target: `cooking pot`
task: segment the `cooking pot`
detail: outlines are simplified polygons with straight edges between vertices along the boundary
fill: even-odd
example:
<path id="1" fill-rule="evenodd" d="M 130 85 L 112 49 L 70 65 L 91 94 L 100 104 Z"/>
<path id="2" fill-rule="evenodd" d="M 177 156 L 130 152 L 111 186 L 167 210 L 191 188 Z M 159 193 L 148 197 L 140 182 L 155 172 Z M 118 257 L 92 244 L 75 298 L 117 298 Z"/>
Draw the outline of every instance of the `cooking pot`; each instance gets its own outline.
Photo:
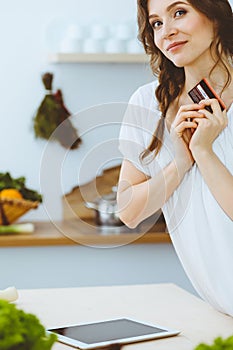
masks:
<path id="1" fill-rule="evenodd" d="M 85 202 L 85 206 L 88 208 L 96 210 L 95 211 L 95 222 L 97 225 L 106 226 L 119 226 L 124 225 L 122 221 L 120 219 L 118 215 L 118 209 L 116 197 L 117 191 L 117 187 L 115 186 L 113 187 L 112 188 L 112 192 L 95 199 L 94 201 L 89 202 Z"/>

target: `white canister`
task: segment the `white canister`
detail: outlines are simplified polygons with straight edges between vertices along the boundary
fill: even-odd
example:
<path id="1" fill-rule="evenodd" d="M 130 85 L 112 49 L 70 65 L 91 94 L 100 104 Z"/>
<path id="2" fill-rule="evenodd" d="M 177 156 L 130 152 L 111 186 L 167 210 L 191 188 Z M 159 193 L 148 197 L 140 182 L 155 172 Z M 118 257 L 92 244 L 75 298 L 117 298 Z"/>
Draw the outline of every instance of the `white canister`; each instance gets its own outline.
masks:
<path id="1" fill-rule="evenodd" d="M 108 30 L 107 26 L 103 24 L 98 23 L 93 25 L 90 28 L 90 32 L 89 37 L 96 40 L 103 40 L 107 38 L 108 36 Z"/>
<path id="2" fill-rule="evenodd" d="M 125 42 L 125 40 L 115 39 L 117 38 L 112 38 L 105 41 L 104 50 L 107 53 L 122 53 L 126 51 Z"/>
<path id="3" fill-rule="evenodd" d="M 100 53 L 104 52 L 104 48 L 103 41 L 101 40 L 97 40 L 92 38 L 88 38 L 83 41 L 83 48 L 82 48 L 84 53 Z"/>
<path id="4" fill-rule="evenodd" d="M 85 36 L 85 29 L 82 25 L 78 24 L 70 24 L 67 28 L 65 34 L 66 37 L 73 38 L 81 40 L 83 40 Z"/>
<path id="5" fill-rule="evenodd" d="M 61 41 L 60 45 L 59 50 L 61 53 L 75 53 L 82 52 L 82 40 L 73 38 L 66 37 Z"/>
<path id="6" fill-rule="evenodd" d="M 60 52 L 66 53 L 70 53 L 81 52 L 82 50 L 82 43 L 84 36 L 84 30 L 83 26 L 76 24 L 70 24 L 67 28 L 64 34 L 64 36 L 60 43 Z"/>

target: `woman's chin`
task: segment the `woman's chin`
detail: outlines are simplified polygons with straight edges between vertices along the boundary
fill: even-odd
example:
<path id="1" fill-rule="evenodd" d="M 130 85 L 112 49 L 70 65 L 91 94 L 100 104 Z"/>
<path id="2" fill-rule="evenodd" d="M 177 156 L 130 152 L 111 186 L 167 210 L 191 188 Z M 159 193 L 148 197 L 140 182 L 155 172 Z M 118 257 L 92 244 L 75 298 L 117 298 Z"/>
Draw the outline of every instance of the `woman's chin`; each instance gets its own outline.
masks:
<path id="1" fill-rule="evenodd" d="M 172 61 L 175 66 L 179 68 L 181 68 L 185 67 L 186 64 L 187 63 L 182 60 L 174 60 Z"/>

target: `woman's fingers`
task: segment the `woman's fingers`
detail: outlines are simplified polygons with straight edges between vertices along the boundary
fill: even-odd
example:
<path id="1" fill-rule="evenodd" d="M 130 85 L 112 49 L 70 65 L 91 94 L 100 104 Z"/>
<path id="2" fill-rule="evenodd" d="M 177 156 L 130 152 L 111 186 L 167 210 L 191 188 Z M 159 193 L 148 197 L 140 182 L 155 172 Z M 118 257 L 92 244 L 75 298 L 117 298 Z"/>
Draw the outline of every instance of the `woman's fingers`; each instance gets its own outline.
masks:
<path id="1" fill-rule="evenodd" d="M 189 105 L 183 105 L 180 107 L 178 112 L 173 122 L 174 126 L 176 126 L 182 122 L 183 121 L 189 121 L 193 119 L 191 118 L 200 118 L 204 117 L 204 114 L 200 112 L 199 112 L 202 108 L 203 110 L 205 106 L 201 104 L 191 104 Z"/>
<path id="2" fill-rule="evenodd" d="M 197 126 L 196 122 L 192 121 L 184 121 L 177 125 L 178 126 L 173 125 L 173 129 L 175 133 L 176 133 L 178 137 L 182 137 L 183 136 L 183 132 L 187 129 L 191 129 L 191 128 L 195 129 Z"/>
<path id="3" fill-rule="evenodd" d="M 204 106 L 204 109 L 202 110 L 201 110 L 205 115 L 208 119 L 211 119 L 215 117 L 219 119 L 221 119 L 224 112 L 226 113 L 226 110 L 222 111 L 221 107 L 217 99 L 208 99 L 200 101 L 200 105 Z M 212 114 L 210 111 L 206 110 L 205 107 L 211 107 L 211 108 L 213 112 Z"/>
<path id="4" fill-rule="evenodd" d="M 191 121 L 195 118 L 202 118 L 206 116 L 202 113 L 194 111 L 187 111 L 185 112 L 181 112 L 175 119 L 173 123 L 175 127 L 181 123 L 181 122 L 186 121 Z"/>
<path id="5" fill-rule="evenodd" d="M 215 121 L 223 128 L 227 126 L 228 122 L 227 111 L 225 110 L 222 111 L 219 103 L 217 99 L 208 99 L 210 100 L 206 100 L 200 101 L 206 106 L 210 106 L 213 112 L 214 113 L 210 113 L 208 110 L 204 109 L 199 112 L 202 112 L 205 116 L 205 118 L 210 120 L 211 121 Z"/>
<path id="6" fill-rule="evenodd" d="M 183 112 L 184 111 L 199 111 L 197 110 L 201 109 L 205 107 L 205 104 L 200 102 L 199 104 L 192 104 L 182 105 L 179 110 L 179 111 Z"/>
<path id="7" fill-rule="evenodd" d="M 199 102 L 200 105 L 209 106 L 213 109 L 211 110 L 215 109 L 219 111 L 222 111 L 220 104 L 220 103 L 217 99 L 213 98 L 214 99 L 204 99 Z"/>

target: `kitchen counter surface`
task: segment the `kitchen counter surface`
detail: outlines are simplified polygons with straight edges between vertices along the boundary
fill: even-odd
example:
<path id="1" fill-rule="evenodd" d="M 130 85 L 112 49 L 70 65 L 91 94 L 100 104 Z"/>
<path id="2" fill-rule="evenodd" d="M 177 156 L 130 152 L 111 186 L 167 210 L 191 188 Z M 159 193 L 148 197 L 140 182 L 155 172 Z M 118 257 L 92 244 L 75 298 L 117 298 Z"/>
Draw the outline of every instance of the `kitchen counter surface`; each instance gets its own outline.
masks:
<path id="1" fill-rule="evenodd" d="M 48 328 L 59 327 L 69 324 L 92 322 L 115 318 L 128 317 L 170 328 L 182 331 L 178 336 L 150 341 L 142 342 L 123 346 L 121 350 L 193 350 L 195 346 L 201 342 L 206 342 L 210 343 L 218 336 L 225 338 L 233 334 L 233 318 L 217 311 L 203 301 L 173 284 L 150 284 L 148 285 L 114 286 L 110 287 L 89 287 L 75 288 L 20 290 L 17 303 L 18 307 L 23 309 L 27 312 L 35 313 L 43 324 Z M 60 343 L 56 343 L 52 350 L 71 350 L 72 348 Z"/>
<path id="2" fill-rule="evenodd" d="M 35 222 L 35 232 L 31 234 L 16 234 L 0 235 L 0 247 L 29 246 L 41 246 L 64 245 L 73 245 L 77 244 L 95 246 L 115 246 L 124 245 L 130 243 L 142 244 L 147 243 L 170 243 L 170 237 L 165 231 L 165 225 L 163 222 L 159 222 L 152 226 L 152 225 L 147 222 L 134 230 L 130 230 L 125 227 L 123 228 L 98 228 L 91 222 L 85 222 L 74 220 L 68 220 L 54 223 L 48 222 Z"/>

